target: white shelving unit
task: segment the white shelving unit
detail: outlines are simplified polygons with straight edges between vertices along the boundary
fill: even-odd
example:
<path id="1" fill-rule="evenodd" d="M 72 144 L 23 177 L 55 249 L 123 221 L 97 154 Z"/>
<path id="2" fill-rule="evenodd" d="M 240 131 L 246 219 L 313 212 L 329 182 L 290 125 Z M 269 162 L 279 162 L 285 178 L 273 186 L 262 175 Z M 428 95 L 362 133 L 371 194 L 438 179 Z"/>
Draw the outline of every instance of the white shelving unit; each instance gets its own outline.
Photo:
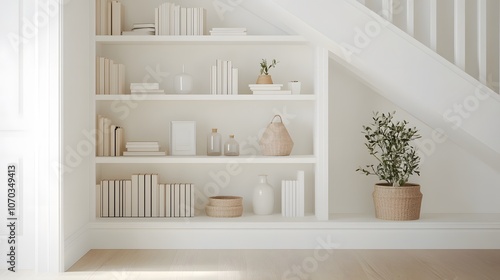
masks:
<path id="1" fill-rule="evenodd" d="M 264 36 L 96 36 L 92 33 L 93 47 L 90 60 L 98 56 L 104 56 L 126 66 L 126 83 L 149 81 L 159 82 L 167 94 L 159 95 L 132 95 L 128 92 L 108 95 L 97 95 L 93 92 L 90 121 L 95 122 L 95 114 L 104 115 L 125 129 L 125 141 L 159 141 L 162 150 L 168 149 L 168 123 L 174 120 L 193 120 L 197 122 L 197 156 L 125 157 L 93 157 L 91 175 L 97 185 L 103 179 L 127 179 L 133 173 L 145 172 L 158 173 L 162 184 L 176 181 L 193 182 L 199 195 L 196 200 L 196 214 L 194 218 L 97 218 L 93 209 L 95 205 L 90 206 L 90 235 L 96 247 L 125 248 L 129 246 L 123 241 L 112 241 L 114 235 L 127 235 L 131 229 L 149 236 L 152 230 L 169 231 L 171 225 L 190 234 L 203 235 L 202 228 L 244 230 L 253 225 L 260 229 L 265 224 L 273 223 L 272 230 L 299 227 L 306 223 L 328 220 L 328 133 L 328 55 L 326 50 L 311 45 L 301 36 L 278 35 Z M 257 142 L 259 136 L 276 113 L 282 116 L 295 144 L 291 155 L 283 157 L 263 156 L 259 154 Z M 306 180 L 306 218 L 285 218 L 280 215 L 281 179 L 293 179 L 297 170 L 305 170 Z M 247 85 L 255 83 L 259 72 L 261 58 L 271 59 L 276 58 L 279 62 L 276 68 L 270 71 L 275 83 L 285 84 L 291 80 L 299 80 L 303 83 L 301 95 L 252 95 Z M 209 69 L 216 59 L 231 60 L 239 70 L 239 95 L 209 95 Z M 239 195 L 244 197 L 244 216 L 232 219 L 223 219 L 207 217 L 204 212 L 204 198 L 216 194 Z M 270 181 L 275 189 L 275 214 L 270 216 L 254 216 L 250 207 L 252 189 L 261 173 L 270 175 Z M 217 127 L 225 140 L 228 134 L 235 134 L 241 148 L 241 155 L 237 157 L 206 157 L 206 138 L 212 127 Z M 173 94 L 172 77 L 180 71 L 183 65 L 194 80 L 193 94 Z M 216 177 L 230 168 L 238 168 L 241 172 L 231 174 L 227 185 Z M 150 248 L 149 240 L 133 245 L 139 248 Z M 95 186 L 90 186 L 90 196 L 95 198 Z M 100 240 L 106 240 L 110 245 L 102 245 Z M 167 243 L 158 247 L 173 247 Z M 143 5 L 142 1 L 136 1 L 136 5 Z M 96 77 L 93 70 L 89 77 Z"/>

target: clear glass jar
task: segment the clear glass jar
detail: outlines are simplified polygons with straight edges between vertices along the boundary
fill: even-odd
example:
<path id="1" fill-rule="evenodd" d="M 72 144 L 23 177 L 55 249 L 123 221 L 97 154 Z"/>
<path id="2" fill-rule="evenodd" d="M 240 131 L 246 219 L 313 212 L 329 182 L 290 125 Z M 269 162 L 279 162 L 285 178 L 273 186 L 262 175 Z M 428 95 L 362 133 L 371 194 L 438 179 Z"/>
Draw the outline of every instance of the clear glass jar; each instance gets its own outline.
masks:
<path id="1" fill-rule="evenodd" d="M 221 151 L 222 144 L 221 141 L 221 135 L 217 132 L 217 128 L 212 128 L 212 133 L 208 136 L 207 143 L 207 155 L 210 156 L 219 156 L 222 154 Z"/>
<path id="2" fill-rule="evenodd" d="M 234 135 L 229 135 L 229 139 L 225 142 L 224 147 L 224 155 L 227 156 L 239 156 L 239 143 L 234 139 Z"/>

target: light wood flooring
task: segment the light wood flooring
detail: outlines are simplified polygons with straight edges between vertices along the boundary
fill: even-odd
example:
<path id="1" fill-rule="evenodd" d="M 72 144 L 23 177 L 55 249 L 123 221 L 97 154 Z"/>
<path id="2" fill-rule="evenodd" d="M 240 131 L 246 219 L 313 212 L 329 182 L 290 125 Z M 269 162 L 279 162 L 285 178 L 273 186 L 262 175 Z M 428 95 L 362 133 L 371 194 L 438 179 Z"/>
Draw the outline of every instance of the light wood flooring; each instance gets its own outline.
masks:
<path id="1" fill-rule="evenodd" d="M 351 279 L 355 280 L 374 279 L 414 279 L 431 280 L 436 279 L 463 280 L 500 279 L 500 250 L 319 250 L 91 250 L 66 272 L 56 275 L 31 274 L 30 279 L 78 279 L 101 280 L 172 279 L 226 279 L 231 280 L 246 279 L 253 280 L 276 279 Z M 19 278 L 15 278 L 13 273 L 0 273 L 0 279 L 26 279 L 30 273 L 17 273 Z"/>

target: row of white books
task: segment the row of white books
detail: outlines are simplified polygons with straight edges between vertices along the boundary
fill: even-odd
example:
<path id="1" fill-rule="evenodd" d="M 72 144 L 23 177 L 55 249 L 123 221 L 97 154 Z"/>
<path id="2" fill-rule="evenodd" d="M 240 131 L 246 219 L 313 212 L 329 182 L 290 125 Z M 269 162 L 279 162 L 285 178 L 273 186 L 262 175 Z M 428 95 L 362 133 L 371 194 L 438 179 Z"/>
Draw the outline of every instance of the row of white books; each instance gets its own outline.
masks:
<path id="1" fill-rule="evenodd" d="M 96 35 L 121 35 L 123 22 L 123 14 L 124 10 L 123 5 L 119 1 L 113 0 L 96 0 Z"/>
<path id="2" fill-rule="evenodd" d="M 286 217 L 304 217 L 304 194 L 305 190 L 304 181 L 304 171 L 300 170 L 297 173 L 297 180 L 282 180 L 282 187 L 281 191 L 282 197 L 282 215 Z"/>
<path id="3" fill-rule="evenodd" d="M 210 93 L 217 95 L 238 95 L 238 68 L 233 67 L 232 61 L 216 59 L 216 63 L 211 67 L 210 76 Z"/>
<path id="4" fill-rule="evenodd" d="M 164 156 L 167 154 L 163 151 L 160 151 L 160 146 L 158 142 L 152 141 L 132 141 L 126 143 L 126 148 L 127 150 L 123 152 L 124 157 L 125 156 Z"/>
<path id="5" fill-rule="evenodd" d="M 215 36 L 243 36 L 247 35 L 247 31 L 246 28 L 212 28 L 210 31 L 210 35 Z"/>
<path id="6" fill-rule="evenodd" d="M 117 63 L 111 59 L 103 57 L 96 57 L 96 94 L 100 95 L 105 94 L 124 94 L 125 88 L 125 65 L 123 64 Z"/>
<path id="7" fill-rule="evenodd" d="M 182 7 L 174 3 L 167 2 L 162 4 L 157 8 L 155 8 L 155 35 L 206 35 L 206 10 L 203 8 L 192 8 Z"/>
<path id="8" fill-rule="evenodd" d="M 194 184 L 190 183 L 158 183 L 158 174 L 133 174 L 131 179 L 120 179 L 102 180 L 96 187 L 96 213 L 97 217 L 194 217 L 195 212 L 194 205 Z"/>
<path id="9" fill-rule="evenodd" d="M 122 127 L 112 124 L 110 119 L 101 115 L 97 115 L 96 120 L 96 156 L 121 156 L 123 152 L 124 148 L 124 130 Z"/>
<path id="10" fill-rule="evenodd" d="M 165 94 L 164 90 L 159 88 L 159 83 L 132 83 L 131 82 L 130 87 L 131 94 Z"/>

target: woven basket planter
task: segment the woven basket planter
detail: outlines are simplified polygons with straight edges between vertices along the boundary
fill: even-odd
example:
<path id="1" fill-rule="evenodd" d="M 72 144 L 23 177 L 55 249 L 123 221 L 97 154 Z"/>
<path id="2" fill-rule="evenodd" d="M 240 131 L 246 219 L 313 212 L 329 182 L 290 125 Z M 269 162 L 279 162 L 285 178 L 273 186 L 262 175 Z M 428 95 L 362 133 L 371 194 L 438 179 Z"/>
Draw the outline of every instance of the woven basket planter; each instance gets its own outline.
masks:
<path id="1" fill-rule="evenodd" d="M 398 187 L 393 187 L 387 184 L 376 184 L 374 188 L 373 196 L 376 218 L 387 220 L 395 220 L 399 221 L 410 220 L 418 220 L 420 217 L 420 212 L 423 193 L 420 192 L 420 185 L 414 184 L 409 184 Z"/>
<path id="2" fill-rule="evenodd" d="M 291 152 L 294 144 L 286 128 L 283 123 L 280 115 L 275 115 L 267 127 L 259 141 L 260 146 L 262 155 L 271 156 L 288 156 Z M 280 122 L 273 122 L 278 117 Z"/>
<path id="3" fill-rule="evenodd" d="M 209 197 L 209 205 L 214 206 L 223 207 L 227 207 L 242 206 L 242 202 L 243 198 L 239 196 L 211 196 L 213 197 Z"/>

